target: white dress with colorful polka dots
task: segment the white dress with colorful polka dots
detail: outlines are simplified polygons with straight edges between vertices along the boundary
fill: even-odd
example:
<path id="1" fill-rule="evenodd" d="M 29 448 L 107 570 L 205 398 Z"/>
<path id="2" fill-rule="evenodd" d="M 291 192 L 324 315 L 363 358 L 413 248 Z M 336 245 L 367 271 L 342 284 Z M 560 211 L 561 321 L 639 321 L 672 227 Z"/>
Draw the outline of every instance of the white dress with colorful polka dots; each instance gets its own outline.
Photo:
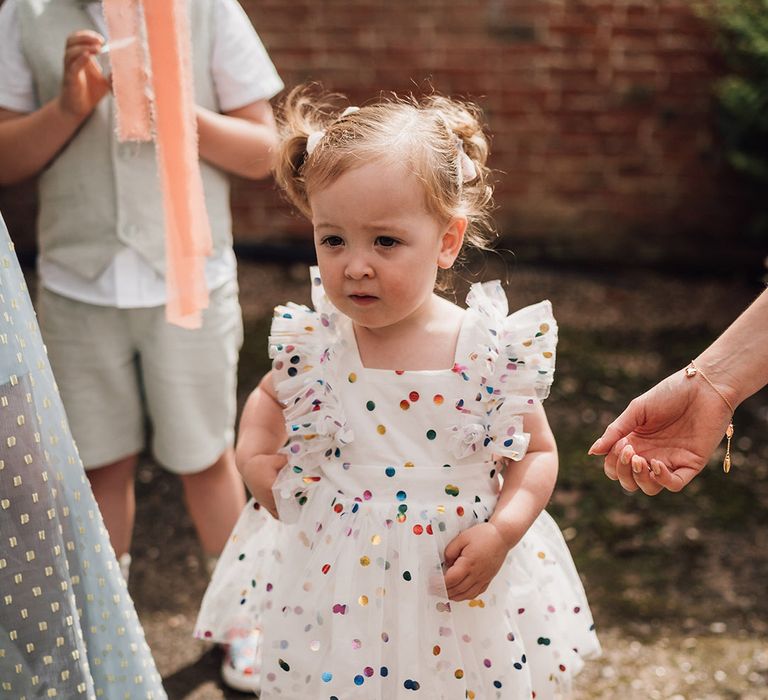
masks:
<path id="1" fill-rule="evenodd" d="M 553 375 L 557 328 L 546 300 L 507 316 L 507 301 L 499 282 L 472 285 L 452 369 L 401 372 L 362 367 L 351 323 L 331 305 L 313 268 L 313 310 L 292 304 L 276 308 L 270 339 L 276 389 L 285 409 L 289 461 L 274 486 L 280 522 L 251 502 L 241 516 L 205 595 L 195 635 L 224 642 L 232 628 L 263 627 L 262 699 L 398 700 L 415 696 L 436 700 L 542 699 L 568 696 L 572 676 L 599 648 L 583 588 L 559 529 L 549 515 L 542 512 L 481 597 L 465 602 L 448 601 L 443 580 L 444 548 L 458 533 L 491 517 L 500 487 L 493 454 L 521 460 L 530 438 L 523 430 L 523 414 L 548 394 Z"/>

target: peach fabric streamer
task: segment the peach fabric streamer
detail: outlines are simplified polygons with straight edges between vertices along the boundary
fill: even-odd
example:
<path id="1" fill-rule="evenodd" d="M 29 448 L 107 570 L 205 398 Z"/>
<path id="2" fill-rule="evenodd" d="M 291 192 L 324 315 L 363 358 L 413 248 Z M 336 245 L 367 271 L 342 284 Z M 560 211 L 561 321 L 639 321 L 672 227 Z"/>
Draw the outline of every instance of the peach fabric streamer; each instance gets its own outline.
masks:
<path id="1" fill-rule="evenodd" d="M 200 328 L 202 321 L 202 309 L 207 308 L 209 299 L 205 276 L 205 259 L 212 251 L 211 231 L 206 209 L 198 157 L 197 132 L 191 61 L 191 39 L 186 0 L 142 0 L 153 97 L 154 132 L 163 200 L 166 230 L 166 279 L 167 289 L 166 318 L 168 322 L 189 329 Z M 120 17 L 116 8 L 132 4 L 138 12 L 137 0 L 104 0 L 105 12 Z M 118 67 L 127 54 L 116 52 L 112 59 L 113 73 L 125 70 Z M 127 100 L 136 98 L 135 89 L 117 98 L 118 110 Z M 117 94 L 126 87 L 118 81 L 114 85 Z"/>
<path id="2" fill-rule="evenodd" d="M 117 133 L 120 141 L 148 141 L 152 139 L 149 100 L 147 93 L 147 74 L 140 37 L 141 33 L 139 0 L 104 0 L 103 7 L 110 40 L 110 60 L 112 68 L 112 80 L 117 108 Z"/>
<path id="3" fill-rule="evenodd" d="M 204 275 L 204 257 L 210 254 L 212 248 L 210 227 L 205 206 L 202 179 L 199 168 L 195 109 L 191 63 L 191 44 L 189 20 L 185 0 L 150 0 L 144 4 L 147 39 L 151 63 L 157 149 L 166 216 L 166 242 L 167 274 L 169 294 L 166 306 L 166 317 L 169 322 L 188 328 L 196 328 L 201 326 L 201 309 L 208 306 L 208 293 Z"/>

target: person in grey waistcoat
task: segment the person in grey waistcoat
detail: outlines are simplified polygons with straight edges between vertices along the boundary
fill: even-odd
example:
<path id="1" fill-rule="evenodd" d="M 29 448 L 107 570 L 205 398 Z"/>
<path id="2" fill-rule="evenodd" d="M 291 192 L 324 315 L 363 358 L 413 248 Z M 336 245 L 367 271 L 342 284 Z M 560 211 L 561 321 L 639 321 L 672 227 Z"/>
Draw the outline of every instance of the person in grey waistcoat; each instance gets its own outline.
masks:
<path id="1" fill-rule="evenodd" d="M 205 552 L 212 557 L 220 552 L 246 499 L 233 459 L 237 359 L 242 342 L 242 324 L 231 232 L 228 173 L 258 180 L 270 174 L 277 134 L 269 100 L 284 87 L 260 40 L 236 0 L 189 0 L 193 55 L 192 62 L 202 176 L 214 247 L 205 269 L 210 298 L 200 330 L 187 330 L 165 323 L 165 264 L 162 202 L 153 143 L 118 143 L 115 133 L 115 107 L 109 85 L 96 58 L 108 37 L 100 3 L 86 0 L 6 0 L 0 7 L 0 186 L 39 174 L 38 265 L 40 288 L 37 303 L 42 332 L 72 430 L 114 548 L 127 576 L 135 507 L 134 480 L 138 456 L 145 446 L 145 425 L 151 425 L 151 449 L 158 463 L 181 477 L 187 506 Z"/>

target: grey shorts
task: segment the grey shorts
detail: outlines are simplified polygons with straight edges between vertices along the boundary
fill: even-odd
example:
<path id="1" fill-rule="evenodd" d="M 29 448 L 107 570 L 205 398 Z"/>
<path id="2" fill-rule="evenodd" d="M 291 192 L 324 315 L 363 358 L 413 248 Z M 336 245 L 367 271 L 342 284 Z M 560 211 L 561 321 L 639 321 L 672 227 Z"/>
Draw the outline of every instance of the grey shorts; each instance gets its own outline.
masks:
<path id="1" fill-rule="evenodd" d="M 212 465 L 233 442 L 236 407 L 237 362 L 244 334 L 236 280 L 211 291 L 209 307 L 203 312 L 203 328 L 189 331 L 166 323 L 164 307 L 125 309 L 82 303 L 40 288 L 37 307 L 43 338 L 77 446 L 86 469 L 102 466 L 142 450 L 146 443 L 146 427 L 150 427 L 152 452 L 160 464 L 176 474 L 196 473 Z"/>

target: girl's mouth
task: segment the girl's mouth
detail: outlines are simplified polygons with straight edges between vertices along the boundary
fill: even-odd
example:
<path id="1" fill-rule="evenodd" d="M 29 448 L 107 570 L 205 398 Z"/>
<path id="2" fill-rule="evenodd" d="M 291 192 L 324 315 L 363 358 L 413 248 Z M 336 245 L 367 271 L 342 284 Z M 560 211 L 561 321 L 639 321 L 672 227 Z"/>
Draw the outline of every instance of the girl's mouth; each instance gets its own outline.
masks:
<path id="1" fill-rule="evenodd" d="M 352 294 L 348 296 L 354 303 L 363 306 L 368 305 L 378 300 L 375 296 L 363 294 Z"/>

